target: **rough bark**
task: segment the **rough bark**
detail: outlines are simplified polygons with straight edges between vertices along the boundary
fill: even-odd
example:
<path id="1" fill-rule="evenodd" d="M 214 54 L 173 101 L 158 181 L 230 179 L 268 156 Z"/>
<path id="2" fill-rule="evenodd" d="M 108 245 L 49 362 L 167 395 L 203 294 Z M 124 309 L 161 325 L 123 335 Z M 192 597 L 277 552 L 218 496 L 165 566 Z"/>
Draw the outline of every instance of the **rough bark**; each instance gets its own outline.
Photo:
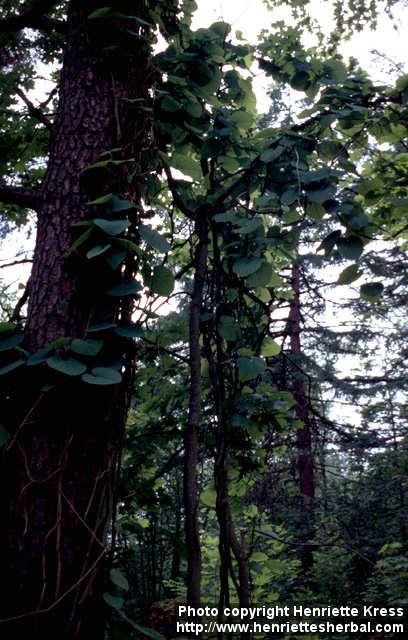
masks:
<path id="1" fill-rule="evenodd" d="M 295 409 L 297 417 L 302 421 L 303 425 L 297 432 L 297 459 L 299 479 L 299 485 L 301 496 L 301 536 L 302 542 L 307 542 L 313 535 L 313 523 L 315 490 L 311 422 L 309 400 L 305 385 L 305 377 L 301 371 L 295 370 L 292 391 L 296 402 Z M 294 296 L 291 302 L 290 312 L 288 320 L 288 328 L 290 339 L 291 352 L 298 358 L 302 353 L 301 338 L 301 320 L 300 279 L 300 268 L 297 262 L 292 266 L 292 285 Z M 302 550 L 301 560 L 303 569 L 307 571 L 313 563 L 313 557 L 312 550 L 305 546 Z"/>
<path id="2" fill-rule="evenodd" d="M 104 612 L 102 600 L 104 558 L 107 554 L 108 532 L 112 515 L 115 469 L 127 411 L 131 357 L 126 344 L 111 343 L 111 355 L 125 354 L 124 384 L 99 390 L 74 380 L 58 380 L 54 390 L 44 392 L 38 368 L 33 375 L 28 368 L 19 381 L 19 392 L 16 398 L 6 392 L 5 422 L 15 430 L 3 459 L 3 495 L 0 563 L 5 595 L 1 602 L 0 629 L 6 637 L 20 635 L 36 640 L 55 636 L 65 640 L 77 639 L 100 640 L 104 637 Z M 72 237 L 72 225 L 82 220 L 92 212 L 86 202 L 95 197 L 111 191 L 137 202 L 140 196 L 137 177 L 130 181 L 127 162 L 103 173 L 83 170 L 99 159 L 102 152 L 121 146 L 116 159 L 138 158 L 140 149 L 146 141 L 149 122 L 143 121 L 132 108 L 132 99 L 148 97 L 148 52 L 142 46 L 143 39 L 131 38 L 123 32 L 123 25 L 88 20 L 87 15 L 100 5 L 96 2 L 71 1 L 68 8 L 66 45 L 60 84 L 59 107 L 55 123 L 47 171 L 42 185 L 36 245 L 31 279 L 25 345 L 32 352 L 62 337 L 84 337 L 90 321 L 98 321 L 98 297 L 110 272 L 85 273 L 69 253 Z M 103 308 L 104 315 L 127 317 L 131 307 L 111 304 Z M 123 2 L 121 7 L 126 15 L 140 15 L 143 3 Z M 120 53 L 105 52 L 104 47 L 116 41 L 121 43 Z"/>
<path id="3" fill-rule="evenodd" d="M 194 259 L 195 273 L 190 309 L 189 337 L 190 359 L 190 391 L 188 421 L 185 436 L 184 484 L 185 527 L 187 554 L 187 600 L 190 605 L 197 607 L 200 603 L 201 593 L 201 556 L 198 515 L 197 474 L 196 468 L 197 464 L 199 431 L 201 408 L 201 374 L 200 317 L 202 310 L 203 293 L 207 270 L 208 240 L 208 223 L 205 211 L 198 212 L 196 224 L 196 236 L 198 240 Z"/>

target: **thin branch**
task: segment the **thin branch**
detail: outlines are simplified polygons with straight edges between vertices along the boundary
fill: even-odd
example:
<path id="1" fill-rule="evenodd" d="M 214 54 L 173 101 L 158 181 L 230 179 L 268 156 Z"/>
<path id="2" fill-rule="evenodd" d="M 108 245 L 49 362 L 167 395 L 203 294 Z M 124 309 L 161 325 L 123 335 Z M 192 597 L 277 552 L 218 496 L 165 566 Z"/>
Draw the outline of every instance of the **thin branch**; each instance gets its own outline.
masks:
<path id="1" fill-rule="evenodd" d="M 15 261 L 0 265 L 0 269 L 10 267 L 17 265 L 28 263 L 32 263 L 33 261 L 34 260 L 30 259 L 26 258 L 28 259 L 16 260 Z"/>
<path id="2" fill-rule="evenodd" d="M 190 361 L 188 357 L 184 357 L 184 356 L 159 344 L 159 343 L 152 341 L 144 337 L 141 337 L 143 341 L 150 346 L 155 348 L 159 352 L 165 353 L 176 359 L 177 359 L 184 363 L 189 364 Z"/>
<path id="3" fill-rule="evenodd" d="M 43 124 L 47 128 L 52 131 L 52 123 L 39 107 L 35 106 L 24 93 L 21 89 L 17 88 L 15 91 L 16 95 L 24 102 L 28 109 L 29 115 L 33 117 Z"/>

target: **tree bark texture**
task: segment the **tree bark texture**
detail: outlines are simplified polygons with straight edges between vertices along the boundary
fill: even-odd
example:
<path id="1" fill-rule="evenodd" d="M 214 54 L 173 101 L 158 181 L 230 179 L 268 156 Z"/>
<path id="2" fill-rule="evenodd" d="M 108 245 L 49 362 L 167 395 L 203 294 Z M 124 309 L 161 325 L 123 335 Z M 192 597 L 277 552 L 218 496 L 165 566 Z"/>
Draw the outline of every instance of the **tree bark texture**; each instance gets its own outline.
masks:
<path id="1" fill-rule="evenodd" d="M 303 425 L 297 432 L 296 438 L 297 446 L 297 459 L 299 478 L 299 486 L 301 494 L 301 515 L 302 519 L 301 528 L 301 534 L 302 542 L 307 542 L 313 535 L 313 525 L 315 489 L 313 455 L 309 400 L 305 386 L 305 377 L 301 371 L 295 370 L 293 375 L 292 392 L 296 402 L 295 409 L 297 417 L 302 421 Z M 299 263 L 295 262 L 292 269 L 292 284 L 294 295 L 291 305 L 288 323 L 291 351 L 297 358 L 302 354 L 301 337 L 301 326 L 300 271 Z M 301 561 L 305 571 L 313 564 L 313 555 L 311 550 L 303 546 Z"/>
<path id="2" fill-rule="evenodd" d="M 0 607 L 0 631 L 4 637 L 14 637 L 19 633 L 34 640 L 46 638 L 102 640 L 104 636 L 103 569 L 109 541 L 108 534 L 112 515 L 115 473 L 128 406 L 128 390 L 131 373 L 128 342 L 111 344 L 111 356 L 124 354 L 123 383 L 101 389 L 64 376 L 52 390 L 43 390 L 38 367 L 31 374 L 28 366 L 20 376 L 18 397 L 5 390 L 5 422 L 11 429 L 12 437 L 3 455 L 1 548 L 0 565 L 4 591 Z M 109 284 L 112 272 L 86 270 L 68 250 L 73 241 L 72 226 L 94 212 L 86 203 L 96 197 L 112 192 L 137 203 L 140 199 L 140 185 L 135 168 L 141 157 L 141 150 L 149 145 L 150 121 L 133 106 L 142 98 L 149 102 L 149 53 L 143 39 L 130 36 L 122 22 L 88 20 L 88 15 L 102 5 L 95 1 L 71 0 L 68 7 L 66 42 L 59 89 L 59 108 L 54 126 L 48 165 L 37 206 L 38 224 L 25 335 L 25 347 L 33 352 L 63 337 L 84 337 L 90 322 L 128 317 L 132 307 L 105 302 L 100 308 L 100 295 Z M 110 150 L 123 163 L 95 171 L 85 169 Z M 126 15 L 142 15 L 144 2 L 121 2 L 118 8 Z"/>
<path id="3" fill-rule="evenodd" d="M 198 607 L 201 597 L 201 554 L 198 515 L 197 465 L 199 431 L 202 399 L 201 394 L 202 383 L 201 374 L 201 348 L 200 341 L 201 331 L 200 327 L 201 323 L 200 318 L 202 311 L 203 294 L 207 271 L 208 243 L 208 223 L 206 211 L 198 211 L 196 225 L 196 235 L 198 241 L 195 253 L 195 271 L 193 289 L 190 308 L 189 335 L 190 359 L 190 387 L 189 410 L 185 436 L 184 483 L 185 527 L 187 554 L 187 600 L 190 605 Z"/>

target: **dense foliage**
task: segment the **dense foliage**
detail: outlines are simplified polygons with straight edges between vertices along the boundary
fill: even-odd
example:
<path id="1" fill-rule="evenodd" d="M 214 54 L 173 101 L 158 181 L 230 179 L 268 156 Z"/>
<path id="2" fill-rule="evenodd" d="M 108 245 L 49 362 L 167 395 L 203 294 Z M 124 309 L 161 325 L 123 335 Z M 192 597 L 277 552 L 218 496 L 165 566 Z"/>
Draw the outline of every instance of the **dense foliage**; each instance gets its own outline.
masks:
<path id="1" fill-rule="evenodd" d="M 277 21 L 253 46 L 221 20 L 206 28 L 190 29 L 195 2 L 141 2 L 131 16 L 128 2 L 94 6 L 87 18 L 92 34 L 102 40 L 103 62 L 111 70 L 114 93 L 116 66 L 133 60 L 134 47 L 146 58 L 145 89 L 128 100 L 134 119 L 148 128 L 127 147 L 100 148 L 96 160 L 80 170 L 92 186 L 86 215 L 71 227 L 67 260 L 90 303 L 89 321 L 83 333 L 62 333 L 51 344 L 29 345 L 25 331 L 25 311 L 33 280 L 16 307 L 7 292 L 2 298 L 0 364 L 5 412 L 0 437 L 5 450 L 17 445 L 25 422 L 16 428 L 8 407 L 27 370 L 34 371 L 42 395 L 125 387 L 131 397 L 126 431 L 117 443 L 112 525 L 103 542 L 110 553 L 104 586 L 108 638 L 175 637 L 173 608 L 177 602 L 248 603 L 407 603 L 407 492 L 408 448 L 404 386 L 406 382 L 406 256 L 408 193 L 408 75 L 397 76 L 388 86 L 376 84 L 354 59 L 344 61 L 337 50 L 342 39 L 391 10 L 395 2 L 332 3 L 336 29 L 323 35 L 308 13 L 308 2 L 275 3 L 291 5 L 296 20 L 290 27 Z M 34 2 L 28 6 L 14 0 L 3 4 L 0 17 L 1 59 L 1 229 L 5 239 L 14 226 L 29 223 L 46 169 L 58 98 L 68 2 Z M 251 77 L 261 71 L 271 80 L 271 110 L 258 115 Z M 26 95 L 36 84 L 43 64 L 54 84 L 42 104 L 34 104 Z M 305 47 L 306 31 L 317 45 Z M 118 140 L 123 122 L 117 114 Z M 164 46 L 155 47 L 159 32 Z"/>

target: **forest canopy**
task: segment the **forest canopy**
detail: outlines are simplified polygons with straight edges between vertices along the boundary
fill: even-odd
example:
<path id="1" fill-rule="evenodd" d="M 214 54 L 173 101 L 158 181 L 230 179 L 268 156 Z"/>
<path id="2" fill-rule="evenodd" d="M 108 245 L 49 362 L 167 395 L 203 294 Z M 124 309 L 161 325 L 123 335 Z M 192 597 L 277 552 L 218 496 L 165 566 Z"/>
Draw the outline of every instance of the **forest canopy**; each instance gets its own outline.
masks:
<path id="1" fill-rule="evenodd" d="M 391 24 L 397 34 L 407 10 L 405 1 L 264 1 L 267 18 L 254 41 L 223 19 L 196 24 L 204 3 L 191 0 L 89 0 L 5 0 L 0 8 L 0 233 L 5 250 L 0 263 L 0 466 L 2 475 L 0 561 L 4 590 L 0 608 L 0 628 L 8 638 L 22 632 L 34 640 L 48 638 L 102 640 L 270 637 L 242 630 L 177 631 L 178 606 L 236 607 L 344 605 L 401 608 L 408 603 L 407 514 L 408 454 L 406 388 L 408 188 L 408 75 L 403 57 L 391 59 L 379 40 L 369 69 L 345 46 L 357 35 Z M 282 634 L 275 638 L 364 638 L 356 633 Z M 16 237 L 26 237 L 22 252 L 17 250 Z M 260 100 L 260 79 L 267 90 Z"/>

